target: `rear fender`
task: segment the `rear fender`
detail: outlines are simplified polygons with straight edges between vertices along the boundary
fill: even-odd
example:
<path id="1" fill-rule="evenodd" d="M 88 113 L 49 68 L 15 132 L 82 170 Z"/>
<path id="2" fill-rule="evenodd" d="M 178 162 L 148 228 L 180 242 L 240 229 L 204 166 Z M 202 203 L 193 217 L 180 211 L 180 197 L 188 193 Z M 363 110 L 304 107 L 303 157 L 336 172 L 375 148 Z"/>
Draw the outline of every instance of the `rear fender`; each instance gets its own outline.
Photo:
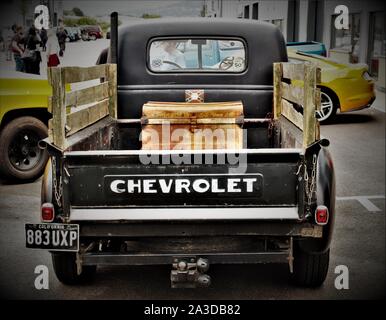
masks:
<path id="1" fill-rule="evenodd" d="M 301 241 L 299 243 L 300 248 L 304 251 L 312 253 L 323 253 L 329 249 L 331 241 L 335 219 L 335 176 L 332 158 L 330 153 L 326 147 L 322 147 L 319 153 L 317 169 L 317 205 L 325 205 L 329 211 L 329 220 L 327 225 L 323 226 L 323 237 L 320 239 L 309 239 Z"/>

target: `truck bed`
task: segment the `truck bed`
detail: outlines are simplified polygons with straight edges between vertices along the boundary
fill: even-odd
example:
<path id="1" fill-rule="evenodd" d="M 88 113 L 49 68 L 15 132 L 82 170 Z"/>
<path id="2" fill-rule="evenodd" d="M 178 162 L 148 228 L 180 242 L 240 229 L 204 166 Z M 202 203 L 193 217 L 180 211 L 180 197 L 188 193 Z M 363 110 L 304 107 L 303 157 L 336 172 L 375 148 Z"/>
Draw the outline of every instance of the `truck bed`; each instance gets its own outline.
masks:
<path id="1" fill-rule="evenodd" d="M 87 220 L 167 220 L 270 219 L 299 219 L 302 215 L 298 205 L 302 200 L 298 192 L 302 187 L 298 180 L 297 172 L 303 157 L 303 149 L 296 148 L 297 138 L 293 126 L 285 120 L 249 123 L 248 141 L 252 141 L 253 148 L 236 150 L 151 150 L 153 163 L 146 163 L 150 154 L 148 150 L 141 150 L 139 135 L 141 128 L 140 124 L 106 118 L 70 137 L 72 147 L 64 152 L 64 167 L 69 181 L 63 193 L 68 195 L 70 216 L 72 221 Z M 203 192 L 200 187 L 194 188 L 194 183 L 201 178 L 211 184 L 210 189 Z M 112 183 L 117 180 L 122 181 L 117 193 L 112 190 Z M 232 178 L 237 180 L 237 187 L 229 189 L 229 182 Z M 129 183 L 142 185 L 137 189 L 129 191 Z M 152 190 L 145 191 L 149 178 L 152 182 Z M 178 164 L 175 160 L 183 155 L 184 161 Z M 183 188 L 185 183 L 189 183 L 189 187 Z M 293 130 L 287 130 L 286 125 Z M 203 211 L 202 208 L 212 209 Z M 183 212 L 177 208 L 184 208 Z"/>

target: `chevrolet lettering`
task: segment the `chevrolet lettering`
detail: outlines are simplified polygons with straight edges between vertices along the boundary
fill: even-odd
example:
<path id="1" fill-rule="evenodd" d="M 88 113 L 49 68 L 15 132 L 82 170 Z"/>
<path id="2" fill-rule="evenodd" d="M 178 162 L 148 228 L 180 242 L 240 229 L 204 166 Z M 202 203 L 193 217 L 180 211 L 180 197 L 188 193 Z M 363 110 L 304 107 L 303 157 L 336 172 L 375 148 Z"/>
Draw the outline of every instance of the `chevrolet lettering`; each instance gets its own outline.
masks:
<path id="1" fill-rule="evenodd" d="M 160 193 L 164 194 L 175 193 L 179 194 L 182 193 L 198 193 L 239 193 L 243 192 L 250 193 L 260 193 L 262 185 L 262 175 L 251 176 L 241 177 L 229 177 L 225 176 L 213 178 L 196 177 L 192 176 L 188 177 L 172 178 L 167 179 L 163 178 L 150 178 L 147 176 L 131 178 L 118 178 L 106 177 L 107 181 L 112 178 L 113 180 L 109 183 L 110 189 L 113 193 L 119 194 L 123 193 L 146 194 L 156 194 Z"/>

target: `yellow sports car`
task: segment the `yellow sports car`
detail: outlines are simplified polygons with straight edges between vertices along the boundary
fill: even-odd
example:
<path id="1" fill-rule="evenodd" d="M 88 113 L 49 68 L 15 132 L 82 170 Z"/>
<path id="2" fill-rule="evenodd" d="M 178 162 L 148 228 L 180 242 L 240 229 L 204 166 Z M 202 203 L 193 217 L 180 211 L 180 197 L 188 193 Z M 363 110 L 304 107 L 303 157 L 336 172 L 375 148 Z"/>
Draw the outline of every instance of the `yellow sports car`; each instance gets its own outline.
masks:
<path id="1" fill-rule="evenodd" d="M 368 68 L 366 64 L 342 64 L 322 56 L 305 53 L 293 50 L 288 50 L 288 59 L 292 62 L 302 62 L 307 61 L 315 63 L 321 68 L 321 82 L 320 86 L 322 93 L 322 97 L 321 109 L 319 113 L 319 122 L 326 122 L 333 119 L 338 109 L 342 112 L 359 110 L 371 106 L 375 98 L 374 83 L 368 72 Z"/>

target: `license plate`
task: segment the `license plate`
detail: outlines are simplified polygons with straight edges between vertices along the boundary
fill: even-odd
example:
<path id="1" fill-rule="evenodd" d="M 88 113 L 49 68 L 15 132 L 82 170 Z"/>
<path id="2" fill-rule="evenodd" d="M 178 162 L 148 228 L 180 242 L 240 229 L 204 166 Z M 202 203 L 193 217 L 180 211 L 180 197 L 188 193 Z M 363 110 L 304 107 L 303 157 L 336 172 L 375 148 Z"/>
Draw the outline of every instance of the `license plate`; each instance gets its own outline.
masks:
<path id="1" fill-rule="evenodd" d="M 26 247 L 29 248 L 42 249 L 46 249 L 54 251 L 72 251 L 77 252 L 79 249 L 79 225 L 75 224 L 59 224 L 53 223 L 47 224 L 42 223 L 42 224 L 25 224 Z"/>

